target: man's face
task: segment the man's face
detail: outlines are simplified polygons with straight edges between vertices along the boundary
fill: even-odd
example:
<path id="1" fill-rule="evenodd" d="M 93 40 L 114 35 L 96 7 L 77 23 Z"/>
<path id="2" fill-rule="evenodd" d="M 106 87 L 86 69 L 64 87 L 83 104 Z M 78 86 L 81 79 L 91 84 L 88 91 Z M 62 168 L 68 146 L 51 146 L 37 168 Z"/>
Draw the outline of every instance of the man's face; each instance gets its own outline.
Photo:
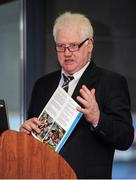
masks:
<path id="1" fill-rule="evenodd" d="M 80 70 L 89 60 L 91 53 L 92 53 L 93 45 L 91 40 L 87 40 L 77 51 L 73 52 L 72 52 L 68 50 L 70 49 L 66 48 L 64 52 L 57 52 L 58 60 L 65 73 L 69 74 L 73 74 Z M 70 30 L 66 29 L 61 30 L 57 32 L 56 40 L 56 44 L 62 44 L 66 46 L 66 47 L 69 47 L 70 44 L 79 44 L 86 39 L 82 39 L 82 36 L 80 31 L 76 27 L 74 30 L 74 28 Z"/>

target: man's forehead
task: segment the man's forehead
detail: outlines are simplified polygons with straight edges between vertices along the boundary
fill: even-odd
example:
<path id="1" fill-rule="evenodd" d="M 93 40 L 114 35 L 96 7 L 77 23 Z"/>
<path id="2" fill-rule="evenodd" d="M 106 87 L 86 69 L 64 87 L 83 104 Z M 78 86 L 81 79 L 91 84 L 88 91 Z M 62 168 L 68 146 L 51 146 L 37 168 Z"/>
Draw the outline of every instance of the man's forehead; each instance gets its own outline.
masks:
<path id="1" fill-rule="evenodd" d="M 62 29 L 58 31 L 56 35 L 56 41 L 59 42 L 60 41 L 68 43 L 72 42 L 76 42 L 80 41 L 80 40 L 82 36 L 81 31 L 78 29 L 70 29 L 72 30 L 66 29 Z"/>

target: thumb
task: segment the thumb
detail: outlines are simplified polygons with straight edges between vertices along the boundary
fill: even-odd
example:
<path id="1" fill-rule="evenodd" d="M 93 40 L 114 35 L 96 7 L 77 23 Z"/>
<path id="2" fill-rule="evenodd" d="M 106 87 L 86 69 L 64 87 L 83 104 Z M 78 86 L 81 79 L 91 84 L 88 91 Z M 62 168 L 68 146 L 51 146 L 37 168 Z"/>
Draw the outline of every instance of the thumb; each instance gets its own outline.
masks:
<path id="1" fill-rule="evenodd" d="M 91 89 L 91 94 L 95 96 L 95 89 L 93 89 L 95 88 Z"/>
<path id="2" fill-rule="evenodd" d="M 97 91 L 93 88 L 92 90 L 91 88 L 91 93 L 95 100 L 95 91 Z"/>

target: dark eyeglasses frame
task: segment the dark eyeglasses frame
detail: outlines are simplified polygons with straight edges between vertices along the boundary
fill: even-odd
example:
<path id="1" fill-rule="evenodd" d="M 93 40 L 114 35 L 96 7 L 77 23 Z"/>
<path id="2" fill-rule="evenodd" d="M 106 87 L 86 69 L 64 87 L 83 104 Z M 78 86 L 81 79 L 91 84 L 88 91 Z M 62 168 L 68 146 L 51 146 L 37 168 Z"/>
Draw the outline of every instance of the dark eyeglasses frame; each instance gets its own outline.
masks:
<path id="1" fill-rule="evenodd" d="M 88 38 L 86 39 L 82 42 L 79 44 L 77 44 L 77 47 L 79 47 L 75 50 L 70 50 L 70 45 L 68 46 L 63 46 L 64 50 L 57 50 L 57 45 L 58 45 L 60 44 L 55 44 L 56 50 L 58 52 L 65 52 L 67 48 L 70 52 L 73 52 L 78 51 L 87 40 L 89 40 L 89 38 Z"/>

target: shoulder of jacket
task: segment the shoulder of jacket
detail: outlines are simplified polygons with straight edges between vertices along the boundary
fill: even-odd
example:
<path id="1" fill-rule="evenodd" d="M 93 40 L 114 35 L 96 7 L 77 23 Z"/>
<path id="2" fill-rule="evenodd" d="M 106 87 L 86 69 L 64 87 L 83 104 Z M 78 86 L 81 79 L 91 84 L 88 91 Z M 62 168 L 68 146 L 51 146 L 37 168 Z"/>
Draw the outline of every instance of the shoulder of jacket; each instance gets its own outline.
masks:
<path id="1" fill-rule="evenodd" d="M 117 72 L 114 72 L 110 70 L 102 68 L 97 66 L 98 67 L 96 67 L 98 71 L 101 78 L 107 80 L 109 79 L 114 80 L 114 79 L 117 80 L 117 79 L 120 80 L 122 79 L 123 80 L 127 79 L 121 74 Z"/>
<path id="2" fill-rule="evenodd" d="M 60 76 L 61 74 L 61 70 L 57 70 L 57 71 L 52 72 L 45 75 L 39 78 L 36 82 L 37 83 L 46 81 L 50 80 L 51 81 L 55 79 L 53 78 L 56 78 Z"/>

